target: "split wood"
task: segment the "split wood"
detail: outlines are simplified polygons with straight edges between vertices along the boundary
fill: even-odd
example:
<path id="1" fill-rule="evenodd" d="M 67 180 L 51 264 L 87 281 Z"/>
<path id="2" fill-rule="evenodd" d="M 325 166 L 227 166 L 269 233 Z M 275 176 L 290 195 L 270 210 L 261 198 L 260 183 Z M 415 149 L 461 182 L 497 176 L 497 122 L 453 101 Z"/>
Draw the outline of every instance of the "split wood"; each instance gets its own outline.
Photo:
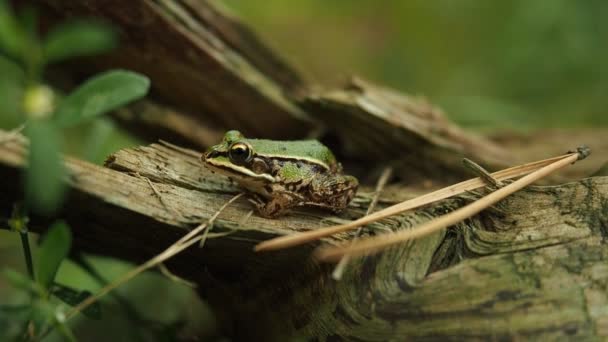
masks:
<path id="1" fill-rule="evenodd" d="M 349 223 L 322 228 L 305 232 L 292 234 L 268 240 L 260 243 L 253 248 L 256 252 L 284 249 L 318 240 L 324 237 L 351 230 L 404 212 L 419 207 L 469 191 L 477 189 L 487 185 L 483 178 L 477 177 L 389 207 Z M 484 198 L 482 202 L 477 201 L 468 206 L 475 204 L 474 208 L 478 212 L 496 202 L 489 203 L 486 198 L 497 201 L 556 170 L 579 159 L 582 159 L 588 155 L 588 149 L 583 147 L 574 152 L 570 152 L 564 155 L 517 166 L 492 173 L 491 176 L 498 181 L 514 178 L 531 174 L 523 178 L 500 189 Z M 335 247 L 338 249 L 324 249 L 316 254 L 322 260 L 336 260 L 353 251 L 357 251 L 357 255 L 361 254 L 364 247 L 370 245 L 367 239 L 352 245 L 348 248 L 344 247 Z M 374 239 L 383 239 L 383 244 L 392 244 L 393 239 L 400 239 L 403 233 L 418 234 L 419 229 L 413 229 L 402 233 L 388 234 Z M 426 228 L 431 222 L 419 228 Z M 446 223 L 443 218 L 440 223 Z M 393 243 L 401 242 L 401 239 Z"/>

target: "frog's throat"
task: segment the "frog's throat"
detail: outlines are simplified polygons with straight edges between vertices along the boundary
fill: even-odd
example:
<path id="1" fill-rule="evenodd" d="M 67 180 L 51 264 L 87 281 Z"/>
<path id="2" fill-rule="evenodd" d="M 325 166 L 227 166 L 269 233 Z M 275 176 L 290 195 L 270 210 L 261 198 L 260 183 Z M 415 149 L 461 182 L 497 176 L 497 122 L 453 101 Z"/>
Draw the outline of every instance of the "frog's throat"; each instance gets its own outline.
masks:
<path id="1" fill-rule="evenodd" d="M 263 180 L 267 182 L 271 183 L 275 182 L 275 178 L 268 174 L 258 174 L 244 167 L 233 164 L 220 163 L 216 162 L 212 159 L 208 159 L 204 161 L 211 167 L 218 169 L 219 172 L 223 171 L 231 174 L 237 177 L 247 177 L 250 179 L 256 179 Z"/>

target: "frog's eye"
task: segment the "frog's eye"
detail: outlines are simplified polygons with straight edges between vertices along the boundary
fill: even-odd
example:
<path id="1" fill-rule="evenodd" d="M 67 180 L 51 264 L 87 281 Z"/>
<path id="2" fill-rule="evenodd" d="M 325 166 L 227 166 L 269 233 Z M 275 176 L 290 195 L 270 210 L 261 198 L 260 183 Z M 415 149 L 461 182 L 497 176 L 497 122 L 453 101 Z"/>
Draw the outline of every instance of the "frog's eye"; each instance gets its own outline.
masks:
<path id="1" fill-rule="evenodd" d="M 229 157 L 232 162 L 236 164 L 242 164 L 246 163 L 250 160 L 252 156 L 252 152 L 250 147 L 246 144 L 241 142 L 237 142 L 232 145 L 229 150 Z"/>

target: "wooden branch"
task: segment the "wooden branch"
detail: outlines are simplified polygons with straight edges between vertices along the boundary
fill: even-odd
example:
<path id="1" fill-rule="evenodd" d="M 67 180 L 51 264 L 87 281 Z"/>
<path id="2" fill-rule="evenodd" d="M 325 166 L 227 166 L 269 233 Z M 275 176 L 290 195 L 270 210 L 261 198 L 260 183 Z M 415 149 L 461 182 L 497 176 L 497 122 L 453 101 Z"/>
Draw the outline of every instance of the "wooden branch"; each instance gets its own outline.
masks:
<path id="1" fill-rule="evenodd" d="M 211 146 L 221 139 L 223 135 L 223 130 L 213 126 L 208 125 L 204 122 L 171 107 L 166 106 L 149 99 L 144 99 L 114 112 L 112 117 L 131 133 L 137 136 L 154 141 L 160 138 L 182 145 L 200 148 Z"/>
<path id="2" fill-rule="evenodd" d="M 336 130 L 350 152 L 359 158 L 391 163 L 398 168 L 397 173 L 404 179 L 424 181 L 430 180 L 446 184 L 465 177 L 460 161 L 463 157 L 467 157 L 492 168 L 503 168 L 516 162 L 518 158 L 486 138 L 465 131 L 447 119 L 442 111 L 422 97 L 415 97 L 367 82 L 354 77 L 342 89 L 317 90 L 300 99 L 302 107 Z"/>
<path id="3" fill-rule="evenodd" d="M 56 21 L 72 16 L 103 18 L 121 31 L 121 43 L 118 49 L 107 55 L 89 59 L 80 70 L 87 75 L 94 71 L 111 67 L 126 68 L 143 73 L 151 78 L 155 96 L 162 102 L 168 103 L 197 121 L 239 129 L 250 135 L 277 138 L 303 136 L 311 125 L 310 118 L 292 102 L 290 94 L 302 93 L 306 86 L 298 74 L 264 46 L 250 30 L 209 1 L 172 0 L 154 1 L 150 0 L 110 1 L 43 0 L 45 20 Z"/>
<path id="4" fill-rule="evenodd" d="M 278 220 L 263 219 L 254 214 L 242 222 L 252 208 L 247 201 L 239 200 L 221 215 L 203 249 L 192 247 L 167 265 L 173 273 L 197 283 L 201 292 L 215 308 L 226 334 L 234 339 L 284 340 L 299 337 L 306 339 L 354 339 L 367 341 L 417 339 L 604 339 L 608 333 L 608 266 L 608 177 L 596 177 L 557 186 L 533 187 L 518 193 L 448 231 L 394 247 L 375 256 L 351 262 L 339 283 L 330 279 L 331 267 L 315 264 L 309 257 L 314 245 L 268 254 L 254 254 L 252 248 L 258 241 L 312 227 L 332 224 L 327 212 L 300 210 Z M 237 189 L 224 178 L 211 174 L 200 167 L 197 152 L 156 144 L 120 151 L 108 158 L 106 169 L 72 158 L 65 159 L 70 175 L 71 192 L 62 214 L 72 227 L 76 246 L 85 251 L 118 257 L 135 262 L 143 261 L 175 241 L 187 231 L 212 215 Z M 8 216 L 13 202 L 19 198 L 20 187 L 18 179 L 26 151 L 24 139 L 19 138 L 0 144 L 0 207 L 4 216 Z M 367 227 L 367 232 L 406 229 L 466 204 L 466 197 L 444 201 L 412 213 L 399 215 Z M 363 213 L 370 198 L 365 187 L 342 217 L 352 219 Z M 33 218 L 33 227 L 39 231 L 46 225 L 43 218 Z M 351 237 L 345 234 L 324 242 L 337 243 Z M 164 199 L 159 200 L 146 178 L 150 180 Z"/>

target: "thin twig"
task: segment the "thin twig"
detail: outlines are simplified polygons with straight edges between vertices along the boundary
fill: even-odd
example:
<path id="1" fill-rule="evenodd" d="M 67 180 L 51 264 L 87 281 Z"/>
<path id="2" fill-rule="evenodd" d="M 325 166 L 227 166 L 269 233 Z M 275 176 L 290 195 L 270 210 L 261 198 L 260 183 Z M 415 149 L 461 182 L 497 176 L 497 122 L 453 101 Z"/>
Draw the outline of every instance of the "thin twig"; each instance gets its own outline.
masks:
<path id="1" fill-rule="evenodd" d="M 145 179 L 153 191 L 156 196 L 159 200 L 159 201 L 167 211 L 169 211 L 173 213 L 173 210 L 170 209 L 164 200 L 163 197 L 153 184 L 149 178 L 142 176 L 138 174 L 138 176 Z"/>
<path id="2" fill-rule="evenodd" d="M 209 225 L 208 223 L 207 229 L 204 230 L 201 236 L 201 239 L 199 244 L 199 248 L 203 248 L 205 243 L 206 242 L 210 231 L 213 227 L 213 225 L 211 222 Z"/>
<path id="3" fill-rule="evenodd" d="M 392 173 L 392 167 L 386 167 L 377 182 L 374 195 L 365 215 L 370 215 L 376 207 L 379 197 Z M 344 271 L 350 260 L 350 255 L 345 255 L 339 262 L 334 269 L 332 273 L 332 279 L 339 281 L 342 277 Z M 364 227 L 359 227 L 354 237 L 350 242 L 353 243 L 357 241 L 362 232 Z"/>
<path id="4" fill-rule="evenodd" d="M 320 247 L 314 253 L 315 258 L 320 261 L 336 261 L 345 255 L 358 256 L 374 253 L 392 245 L 413 239 L 419 238 L 433 233 L 462 221 L 478 213 L 509 195 L 548 175 L 553 172 L 573 163 L 579 159 L 580 155 L 576 153 L 556 161 L 513 182 L 466 206 L 406 231 L 395 233 L 385 234 L 371 238 L 365 239 L 353 244 L 335 247 Z"/>
<path id="5" fill-rule="evenodd" d="M 214 222 L 218 216 L 219 212 L 215 214 L 217 215 L 212 216 L 208 222 L 207 224 L 208 228 L 204 230 L 204 231 L 201 237 L 199 245 L 199 248 L 203 248 L 205 243 L 209 237 L 209 233 L 213 226 Z M 245 193 L 240 193 L 235 196 L 221 208 L 219 209 L 222 210 L 228 205 L 233 202 L 237 199 L 241 197 Z"/>
<path id="6" fill-rule="evenodd" d="M 481 178 L 489 185 L 493 186 L 495 188 L 499 188 L 505 185 L 499 180 L 495 179 L 487 170 L 478 164 L 471 160 L 467 158 L 463 158 L 462 162 L 465 167 L 472 171 Z"/>
<path id="7" fill-rule="evenodd" d="M 254 211 L 252 210 L 250 210 L 238 223 L 238 225 L 239 227 L 244 226 L 245 222 L 251 217 Z"/>
<path id="8" fill-rule="evenodd" d="M 220 208 L 209 220 L 201 224 L 187 234 L 175 243 L 178 244 L 183 243 L 199 233 L 209 225 L 213 223 L 224 209 L 243 195 L 243 193 L 239 193 L 233 197 Z"/>
<path id="9" fill-rule="evenodd" d="M 66 320 L 72 317 L 77 313 L 85 309 L 97 301 L 106 294 L 143 272 L 165 261 L 191 246 L 202 239 L 202 236 L 196 236 L 199 232 L 210 224 L 212 224 L 222 211 L 229 205 L 242 196 L 242 192 L 233 197 L 222 206 L 215 213 L 210 219 L 193 230 L 162 252 L 118 278 L 118 279 L 107 285 L 94 295 L 87 298 L 71 309 L 66 315 Z"/>
<path id="10" fill-rule="evenodd" d="M 457 195 L 466 191 L 472 190 L 486 186 L 485 180 L 477 177 L 430 193 L 395 205 L 348 223 L 339 225 L 315 229 L 310 231 L 283 236 L 261 242 L 254 247 L 256 252 L 282 249 L 300 245 L 342 232 L 354 229 L 361 226 L 416 208 L 450 197 Z M 575 155 L 579 155 L 576 153 L 570 153 L 560 156 L 517 166 L 499 171 L 491 174 L 497 180 L 504 180 L 522 176 L 539 169 L 554 162 Z"/>

